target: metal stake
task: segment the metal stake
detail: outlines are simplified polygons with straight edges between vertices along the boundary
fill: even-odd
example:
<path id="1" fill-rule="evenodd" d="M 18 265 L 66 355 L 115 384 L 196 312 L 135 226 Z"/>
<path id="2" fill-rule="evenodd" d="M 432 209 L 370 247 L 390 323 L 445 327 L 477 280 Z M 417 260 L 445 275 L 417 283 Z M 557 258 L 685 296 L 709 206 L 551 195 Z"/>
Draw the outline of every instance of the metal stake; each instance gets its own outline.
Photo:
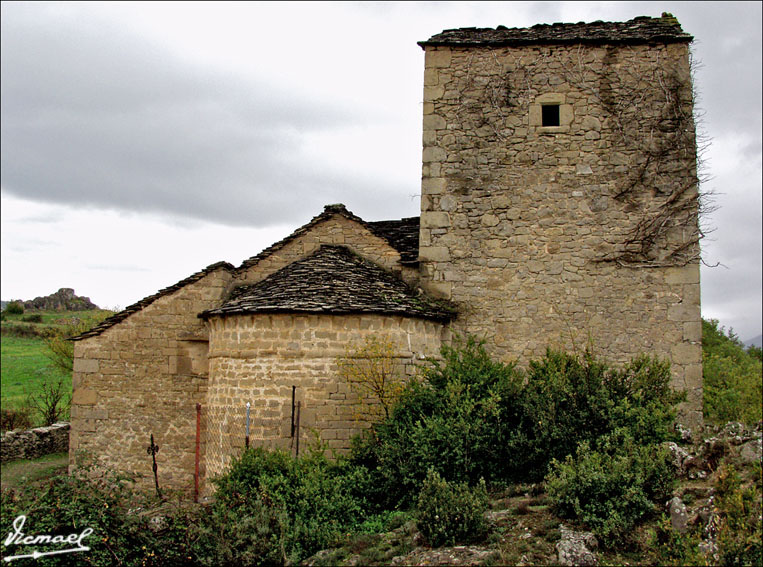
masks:
<path id="1" fill-rule="evenodd" d="M 147 450 L 147 454 L 152 456 L 153 466 L 153 471 L 155 479 L 155 486 L 158 497 L 161 498 L 162 496 L 159 488 L 156 458 L 156 454 L 159 450 L 159 446 L 154 443 L 154 437 L 151 433 L 150 440 L 150 444 Z"/>
<path id="2" fill-rule="evenodd" d="M 292 386 L 292 393 L 291 416 L 291 437 L 294 438 L 295 428 L 295 398 L 296 386 Z"/>

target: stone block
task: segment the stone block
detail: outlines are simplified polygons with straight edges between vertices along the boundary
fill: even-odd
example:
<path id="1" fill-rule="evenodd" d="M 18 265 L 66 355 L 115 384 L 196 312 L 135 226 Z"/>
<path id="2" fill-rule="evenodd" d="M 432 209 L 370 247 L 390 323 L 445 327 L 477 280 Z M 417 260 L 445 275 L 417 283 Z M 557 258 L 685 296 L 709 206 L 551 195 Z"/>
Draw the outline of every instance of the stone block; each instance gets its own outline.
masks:
<path id="1" fill-rule="evenodd" d="M 665 269 L 665 282 L 668 284 L 692 284 L 700 282 L 700 276 L 699 267 L 696 263 L 681 267 L 673 267 Z"/>
<path id="2" fill-rule="evenodd" d="M 428 261 L 443 262 L 451 261 L 450 250 L 446 247 L 429 247 L 421 247 L 419 251 L 419 257 L 420 261 L 424 262 Z"/>
<path id="3" fill-rule="evenodd" d="M 673 346 L 671 349 L 671 359 L 674 364 L 697 364 L 701 362 L 702 354 L 701 345 L 699 344 L 687 343 L 683 342 Z"/>
<path id="4" fill-rule="evenodd" d="M 88 373 L 97 373 L 99 370 L 99 362 L 97 359 L 93 359 L 75 358 L 73 362 L 73 372 Z"/>
<path id="5" fill-rule="evenodd" d="M 445 68 L 451 66 L 451 50 L 447 48 L 427 48 L 425 58 L 425 69 L 436 68 Z"/>
<path id="6" fill-rule="evenodd" d="M 449 213 L 441 212 L 427 211 L 422 213 L 420 222 L 422 227 L 429 228 L 449 227 L 451 225 Z"/>
<path id="7" fill-rule="evenodd" d="M 79 389 L 74 390 L 72 397 L 72 404 L 81 405 L 93 405 L 97 402 L 98 396 L 96 391 L 82 388 L 77 388 Z"/>
<path id="8" fill-rule="evenodd" d="M 695 322 L 700 320 L 700 306 L 695 304 L 678 303 L 680 304 L 674 304 L 669 306 L 667 312 L 667 318 L 669 321 L 690 322 Z"/>

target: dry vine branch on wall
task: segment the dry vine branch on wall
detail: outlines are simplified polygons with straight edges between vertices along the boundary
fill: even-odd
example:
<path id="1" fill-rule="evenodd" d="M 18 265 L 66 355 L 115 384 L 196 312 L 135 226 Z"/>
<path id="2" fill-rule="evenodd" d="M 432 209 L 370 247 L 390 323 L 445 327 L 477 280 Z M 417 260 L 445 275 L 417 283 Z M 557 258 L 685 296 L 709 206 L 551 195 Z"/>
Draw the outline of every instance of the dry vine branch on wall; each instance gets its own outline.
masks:
<path id="1" fill-rule="evenodd" d="M 623 173 L 611 190 L 610 197 L 619 203 L 631 226 L 623 230 L 610 251 L 600 255 L 594 261 L 634 267 L 682 266 L 700 260 L 699 240 L 709 231 L 700 228 L 697 219 L 709 213 L 707 194 L 698 190 L 706 178 L 697 174 L 702 165 L 701 156 L 707 145 L 707 140 L 698 140 L 695 130 L 696 115 L 692 109 L 696 94 L 690 80 L 696 66 L 691 58 L 688 70 L 683 72 L 677 63 L 658 50 L 649 65 L 644 65 L 643 54 L 638 48 L 607 47 L 603 58 L 579 45 L 571 58 L 542 51 L 532 62 L 533 67 L 544 69 L 555 67 L 566 84 L 587 96 L 602 109 L 607 128 L 614 133 L 609 153 L 623 155 L 623 164 L 614 170 Z M 455 102 L 456 112 L 465 130 L 476 130 L 487 125 L 493 130 L 492 142 L 504 142 L 508 108 L 513 113 L 528 113 L 531 102 L 542 92 L 532 84 L 521 58 L 508 54 L 503 64 L 494 52 L 492 58 L 480 59 L 471 54 L 465 65 L 465 77 Z"/>

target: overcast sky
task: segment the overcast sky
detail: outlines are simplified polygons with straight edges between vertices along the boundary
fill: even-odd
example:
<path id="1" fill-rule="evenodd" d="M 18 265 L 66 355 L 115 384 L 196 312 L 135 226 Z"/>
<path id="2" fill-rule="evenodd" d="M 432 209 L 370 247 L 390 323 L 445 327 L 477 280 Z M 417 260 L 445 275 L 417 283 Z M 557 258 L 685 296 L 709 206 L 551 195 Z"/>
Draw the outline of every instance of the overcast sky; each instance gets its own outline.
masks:
<path id="1" fill-rule="evenodd" d="M 2 3 L 2 134 L 2 299 L 30 299 L 70 286 L 102 307 L 124 307 L 221 259 L 237 265 L 317 215 L 325 204 L 341 202 L 368 221 L 419 215 L 423 52 L 415 43 L 450 27 L 524 27 L 538 23 L 619 20 L 671 11 L 695 38 L 693 53 L 701 65 L 695 76 L 704 117 L 701 128 L 712 142 L 705 156 L 706 172 L 712 177 L 703 190 L 716 192 L 716 210 L 704 222 L 715 229 L 703 243 L 704 261 L 724 266 L 702 269 L 703 317 L 718 319 L 745 340 L 761 333 L 761 106 L 761 3 L 664 2 L 327 3 Z"/>

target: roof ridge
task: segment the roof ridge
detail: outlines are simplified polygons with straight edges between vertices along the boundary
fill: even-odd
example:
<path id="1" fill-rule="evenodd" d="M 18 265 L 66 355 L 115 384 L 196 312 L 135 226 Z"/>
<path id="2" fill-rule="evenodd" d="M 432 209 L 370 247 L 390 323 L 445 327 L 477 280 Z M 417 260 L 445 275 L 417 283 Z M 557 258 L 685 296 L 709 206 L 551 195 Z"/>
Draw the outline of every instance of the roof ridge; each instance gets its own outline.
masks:
<path id="1" fill-rule="evenodd" d="M 425 41 L 417 42 L 423 48 L 430 46 L 497 46 L 543 44 L 591 43 L 596 44 L 633 44 L 657 42 L 664 42 L 668 43 L 693 41 L 693 36 L 683 31 L 679 22 L 672 14 L 663 13 L 661 17 L 639 16 L 624 22 L 607 22 L 600 20 L 590 22 L 539 24 L 523 28 L 510 28 L 500 25 L 495 28 L 481 28 L 471 27 L 447 29 Z"/>

